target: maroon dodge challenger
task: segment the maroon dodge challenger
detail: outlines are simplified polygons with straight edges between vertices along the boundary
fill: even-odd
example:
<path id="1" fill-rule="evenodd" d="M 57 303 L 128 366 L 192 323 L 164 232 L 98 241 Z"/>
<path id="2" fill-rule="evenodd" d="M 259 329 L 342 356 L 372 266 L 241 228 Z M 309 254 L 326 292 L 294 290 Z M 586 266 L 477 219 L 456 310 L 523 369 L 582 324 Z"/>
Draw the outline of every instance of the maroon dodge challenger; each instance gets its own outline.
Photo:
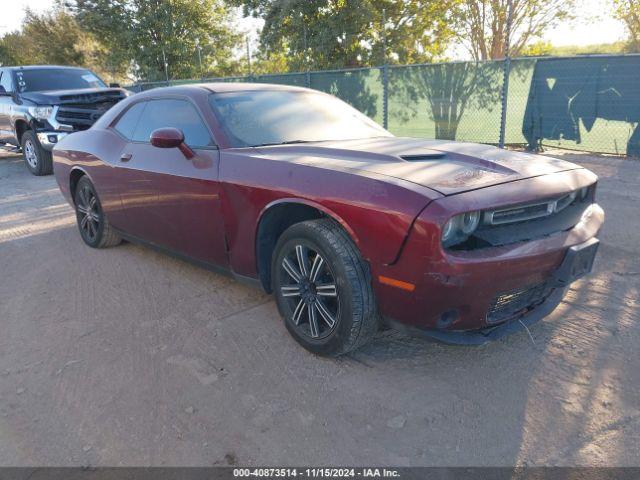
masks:
<path id="1" fill-rule="evenodd" d="M 268 292 L 273 292 L 288 331 L 302 346 L 315 353 L 337 355 L 356 349 L 370 339 L 382 323 L 451 343 L 481 344 L 526 327 L 549 314 L 560 302 L 569 284 L 591 270 L 598 245 L 597 235 L 604 221 L 604 212 L 595 202 L 596 176 L 588 170 L 564 161 L 476 144 L 395 137 L 359 112 L 332 96 L 308 89 L 273 85 L 219 83 L 157 89 L 135 95 L 115 105 L 89 129 L 66 137 L 54 148 L 54 172 L 61 191 L 75 209 L 81 238 L 91 247 L 115 246 L 124 239 L 144 243 L 259 285 Z"/>

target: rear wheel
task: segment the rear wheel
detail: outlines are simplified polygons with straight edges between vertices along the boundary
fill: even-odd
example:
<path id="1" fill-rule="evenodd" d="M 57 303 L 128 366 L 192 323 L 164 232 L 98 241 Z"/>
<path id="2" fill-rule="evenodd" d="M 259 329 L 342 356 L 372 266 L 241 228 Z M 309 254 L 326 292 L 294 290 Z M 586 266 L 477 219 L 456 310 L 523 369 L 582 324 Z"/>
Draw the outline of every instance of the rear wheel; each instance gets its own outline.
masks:
<path id="1" fill-rule="evenodd" d="M 98 197 L 94 187 L 88 177 L 84 176 L 78 181 L 75 194 L 75 200 L 77 223 L 82 238 L 87 245 L 94 248 L 103 248 L 118 245 L 122 240 L 120 236 L 116 233 L 110 225 L 103 211 Z"/>
<path id="2" fill-rule="evenodd" d="M 286 230 L 279 239 L 274 253 L 272 269 L 273 275 L 272 282 L 279 310 L 291 335 L 304 347 L 314 353 L 337 356 L 356 349 L 370 340 L 378 329 L 379 323 L 368 268 L 352 241 L 339 225 L 328 219 L 301 222 Z"/>
<path id="3" fill-rule="evenodd" d="M 32 130 L 27 130 L 22 134 L 21 144 L 26 165 L 30 172 L 37 176 L 50 175 L 53 171 L 52 154 L 43 148 Z"/>

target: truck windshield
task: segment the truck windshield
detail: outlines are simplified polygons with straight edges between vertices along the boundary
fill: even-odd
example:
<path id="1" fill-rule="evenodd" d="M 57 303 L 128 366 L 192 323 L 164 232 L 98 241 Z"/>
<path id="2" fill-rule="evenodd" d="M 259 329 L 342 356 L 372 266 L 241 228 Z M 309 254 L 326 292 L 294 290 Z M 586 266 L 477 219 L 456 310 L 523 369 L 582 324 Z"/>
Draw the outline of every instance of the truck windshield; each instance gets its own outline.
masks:
<path id="1" fill-rule="evenodd" d="M 89 70 L 76 69 L 37 68 L 39 69 L 25 69 L 15 71 L 17 87 L 20 92 L 28 92 L 58 90 L 83 89 L 94 88 L 102 88 L 106 87 L 105 83 Z"/>
<path id="2" fill-rule="evenodd" d="M 221 92 L 210 96 L 210 103 L 233 147 L 242 147 L 333 140 L 361 139 L 388 136 L 393 136 L 372 120 L 336 97 L 313 91 L 260 90 L 256 91 Z"/>

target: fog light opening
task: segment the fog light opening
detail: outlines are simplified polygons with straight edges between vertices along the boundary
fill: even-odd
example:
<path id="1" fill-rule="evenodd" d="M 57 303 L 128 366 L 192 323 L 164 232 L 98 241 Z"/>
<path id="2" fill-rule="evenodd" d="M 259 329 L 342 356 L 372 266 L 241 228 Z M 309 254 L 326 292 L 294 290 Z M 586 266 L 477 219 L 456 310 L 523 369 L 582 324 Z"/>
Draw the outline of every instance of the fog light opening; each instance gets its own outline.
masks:
<path id="1" fill-rule="evenodd" d="M 57 143 L 57 135 L 49 135 L 48 137 L 48 141 L 51 143 Z"/>
<path id="2" fill-rule="evenodd" d="M 458 310 L 451 310 L 443 313 L 440 317 L 437 322 L 437 328 L 441 329 L 445 329 L 449 327 L 459 318 L 459 314 Z"/>

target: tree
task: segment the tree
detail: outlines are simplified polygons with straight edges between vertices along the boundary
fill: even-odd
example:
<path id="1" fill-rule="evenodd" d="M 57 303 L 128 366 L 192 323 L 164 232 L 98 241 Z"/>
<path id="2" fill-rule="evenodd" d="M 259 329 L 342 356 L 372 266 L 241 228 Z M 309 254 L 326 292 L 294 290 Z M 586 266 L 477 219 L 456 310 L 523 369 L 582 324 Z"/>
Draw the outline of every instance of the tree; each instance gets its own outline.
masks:
<path id="1" fill-rule="evenodd" d="M 265 22 L 261 35 L 261 48 L 265 55 L 285 53 L 290 70 L 325 69 L 378 65 L 388 61 L 396 63 L 426 62 L 442 56 L 453 34 L 450 24 L 452 8 L 459 0 L 252 0 L 231 0 L 234 4 L 242 6 L 246 15 L 262 18 Z"/>
<path id="2" fill-rule="evenodd" d="M 135 75 L 149 81 L 164 80 L 167 74 L 170 78 L 194 78 L 234 73 L 238 70 L 237 62 L 233 60 L 232 49 L 238 44 L 240 39 L 233 29 L 229 10 L 221 0 L 67 0 L 67 4 L 76 15 L 79 24 L 98 37 L 108 46 L 112 57 L 117 61 L 128 59 Z"/>
<path id="3" fill-rule="evenodd" d="M 637 0 L 614 0 L 615 12 L 615 16 L 624 22 L 628 32 L 628 51 L 635 53 L 640 53 L 640 2 Z"/>
<path id="4" fill-rule="evenodd" d="M 458 35 L 462 43 L 466 45 L 474 60 L 504 59 L 505 54 L 508 7 L 509 0 L 464 0 L 456 14 Z M 512 22 L 510 44 L 510 56 L 518 56 L 529 42 L 540 38 L 545 31 L 562 22 L 571 20 L 576 0 L 512 0 Z"/>
<path id="5" fill-rule="evenodd" d="M 27 9 L 20 31 L 7 34 L 0 39 L 0 63 L 16 65 L 41 64 L 55 64 L 87 67 L 110 81 L 121 81 L 125 78 L 126 66 L 122 64 L 110 65 L 106 63 L 107 56 L 105 47 L 91 34 L 80 28 L 74 17 L 61 8 L 57 7 L 49 11 L 39 14 Z"/>
<path id="6" fill-rule="evenodd" d="M 21 31 L 15 31 L 3 35 L 0 39 L 0 65 L 22 65 L 34 63 L 30 54 L 30 53 L 34 51 L 30 44 L 29 39 L 24 36 Z"/>

